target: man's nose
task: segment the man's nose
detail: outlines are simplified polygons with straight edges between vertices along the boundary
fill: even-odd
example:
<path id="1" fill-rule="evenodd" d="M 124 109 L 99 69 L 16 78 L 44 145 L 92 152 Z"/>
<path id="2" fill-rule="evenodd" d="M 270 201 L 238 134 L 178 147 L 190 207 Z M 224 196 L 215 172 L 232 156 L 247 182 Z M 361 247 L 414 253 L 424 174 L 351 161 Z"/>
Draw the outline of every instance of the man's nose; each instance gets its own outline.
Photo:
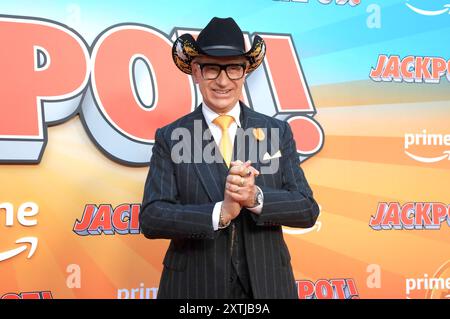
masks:
<path id="1" fill-rule="evenodd" d="M 230 80 L 227 75 L 225 70 L 221 70 L 218 77 L 217 76 L 216 83 L 218 84 L 222 86 L 223 86 L 227 85 Z"/>

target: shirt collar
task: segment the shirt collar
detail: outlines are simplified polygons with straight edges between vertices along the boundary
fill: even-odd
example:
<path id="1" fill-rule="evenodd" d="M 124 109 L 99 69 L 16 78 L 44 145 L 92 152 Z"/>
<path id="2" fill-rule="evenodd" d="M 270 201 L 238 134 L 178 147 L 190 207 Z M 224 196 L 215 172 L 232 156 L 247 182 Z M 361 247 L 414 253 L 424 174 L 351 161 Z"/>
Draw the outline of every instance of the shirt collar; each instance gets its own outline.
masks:
<path id="1" fill-rule="evenodd" d="M 216 117 L 220 116 L 210 108 L 209 108 L 205 102 L 202 102 L 202 111 L 208 126 L 208 128 Z M 228 112 L 225 114 L 232 116 L 238 127 L 241 127 L 240 118 L 240 114 L 241 110 L 239 102 L 239 100 L 234 107 Z"/>

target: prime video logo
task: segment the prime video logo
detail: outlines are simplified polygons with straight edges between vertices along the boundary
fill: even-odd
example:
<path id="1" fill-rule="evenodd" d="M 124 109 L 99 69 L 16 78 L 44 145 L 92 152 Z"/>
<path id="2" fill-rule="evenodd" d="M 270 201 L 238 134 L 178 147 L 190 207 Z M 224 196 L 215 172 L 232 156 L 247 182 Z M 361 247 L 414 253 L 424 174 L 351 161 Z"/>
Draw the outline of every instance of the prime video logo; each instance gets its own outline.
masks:
<path id="1" fill-rule="evenodd" d="M 407 299 L 410 299 L 409 295 L 412 291 L 425 289 L 426 290 L 441 290 L 449 292 L 450 290 L 450 278 L 428 278 L 428 274 L 424 274 L 424 278 L 406 278 L 406 291 Z M 450 299 L 450 293 L 446 294 L 445 293 L 441 296 L 445 299 Z"/>
<path id="2" fill-rule="evenodd" d="M 414 154 L 410 151 L 408 151 L 409 147 L 414 146 L 450 146 L 450 134 L 430 134 L 425 129 L 420 133 L 408 133 L 404 135 L 404 151 L 406 155 L 415 160 L 424 163 L 433 163 L 438 162 L 444 160 L 450 160 L 450 150 L 445 150 L 440 154 L 436 156 L 421 156 Z"/>
<path id="3" fill-rule="evenodd" d="M 435 1 L 423 1 L 422 0 L 420 5 L 418 4 L 412 4 L 407 0 L 408 1 L 404 4 L 414 12 L 421 15 L 430 16 L 435 16 L 445 14 L 450 14 L 450 3 L 446 4 L 442 4 L 444 5 L 438 7 Z M 431 3 L 433 3 L 432 9 L 423 9 L 423 5 L 425 5 L 425 3 L 429 5 Z M 415 3 L 420 2 L 420 1 L 414 1 Z"/>
<path id="4" fill-rule="evenodd" d="M 119 288 L 117 291 L 117 299 L 156 299 L 157 297 L 158 288 L 156 287 L 146 287 L 145 288 L 144 283 L 140 283 L 140 286 L 136 288 Z"/>

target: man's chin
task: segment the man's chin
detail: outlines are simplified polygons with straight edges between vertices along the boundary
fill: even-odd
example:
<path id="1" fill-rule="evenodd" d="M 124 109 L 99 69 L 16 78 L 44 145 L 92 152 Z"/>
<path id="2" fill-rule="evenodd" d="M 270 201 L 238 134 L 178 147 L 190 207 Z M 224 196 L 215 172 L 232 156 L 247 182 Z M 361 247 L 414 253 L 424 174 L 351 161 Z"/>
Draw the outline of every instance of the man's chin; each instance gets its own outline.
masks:
<path id="1" fill-rule="evenodd" d="M 220 101 L 216 101 L 208 103 L 207 103 L 210 108 L 211 108 L 218 113 L 220 112 L 227 111 L 227 112 L 233 108 L 236 103 L 232 100 L 227 100 L 229 101 L 223 100 L 218 100 Z"/>

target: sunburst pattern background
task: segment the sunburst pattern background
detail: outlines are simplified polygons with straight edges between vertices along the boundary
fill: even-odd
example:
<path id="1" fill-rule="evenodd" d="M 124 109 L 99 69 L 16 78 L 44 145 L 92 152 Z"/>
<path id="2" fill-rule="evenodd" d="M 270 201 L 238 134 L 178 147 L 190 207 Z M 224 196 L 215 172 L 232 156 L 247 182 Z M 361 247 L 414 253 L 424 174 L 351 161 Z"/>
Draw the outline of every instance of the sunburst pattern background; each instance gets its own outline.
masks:
<path id="1" fill-rule="evenodd" d="M 364 3 L 356 7 L 319 4 L 316 0 L 307 4 L 279 1 L 230 1 L 165 2 L 127 1 L 126 5 L 114 1 L 108 3 L 108 10 L 93 2 L 43 1 L 0 2 L 0 13 L 5 14 L 34 16 L 55 20 L 72 26 L 90 43 L 102 31 L 113 24 L 127 21 L 147 24 L 169 33 L 174 26 L 201 28 L 214 16 L 234 16 L 243 30 L 292 34 L 317 111 L 316 119 L 325 131 L 325 143 L 321 152 L 301 165 L 321 207 L 320 228 L 302 235 L 284 235 L 290 248 L 295 275 L 298 280 L 353 278 L 361 298 L 423 298 L 433 296 L 432 292 L 422 289 L 405 294 L 405 278 L 449 277 L 450 228 L 445 222 L 439 230 L 394 230 L 374 231 L 368 225 L 371 215 L 375 214 L 378 202 L 434 201 L 449 204 L 450 160 L 428 165 L 413 161 L 404 154 L 404 133 L 419 133 L 425 129 L 430 133 L 449 134 L 450 102 L 449 82 L 444 77 L 439 84 L 403 83 L 377 83 L 368 79 L 370 68 L 375 66 L 379 54 L 439 56 L 447 60 L 450 44 L 441 37 L 449 31 L 450 16 L 424 17 L 411 12 L 401 0 L 376 5 L 380 12 L 381 28 L 369 28 L 367 22 L 375 11 Z M 11 249 L 18 237 L 35 236 L 39 238 L 38 250 L 29 261 L 25 253 L 0 263 L 0 296 L 8 292 L 51 291 L 54 298 L 117 298 L 119 289 L 157 288 L 168 240 L 146 240 L 142 235 L 78 236 L 72 230 L 76 219 L 80 219 L 86 204 L 110 204 L 114 207 L 124 203 L 140 203 L 148 168 L 132 168 L 115 163 L 103 155 L 90 140 L 77 115 L 68 122 L 48 128 L 48 143 L 40 165 L 0 165 L 0 202 L 11 202 L 16 210 L 20 204 L 31 200 L 39 205 L 36 226 L 24 227 L 15 218 L 13 227 L 5 227 L 4 211 L 0 211 L 0 251 Z M 66 283 L 70 263 L 81 266 L 81 288 L 68 288 Z M 381 288 L 369 288 L 366 283 L 368 276 L 367 267 L 372 264 L 379 265 L 381 270 Z M 421 148 L 422 153 L 432 156 L 442 154 L 443 147 Z M 425 1 L 415 1 L 416 5 L 431 9 Z M 96 18 L 101 11 L 103 19 Z"/>

